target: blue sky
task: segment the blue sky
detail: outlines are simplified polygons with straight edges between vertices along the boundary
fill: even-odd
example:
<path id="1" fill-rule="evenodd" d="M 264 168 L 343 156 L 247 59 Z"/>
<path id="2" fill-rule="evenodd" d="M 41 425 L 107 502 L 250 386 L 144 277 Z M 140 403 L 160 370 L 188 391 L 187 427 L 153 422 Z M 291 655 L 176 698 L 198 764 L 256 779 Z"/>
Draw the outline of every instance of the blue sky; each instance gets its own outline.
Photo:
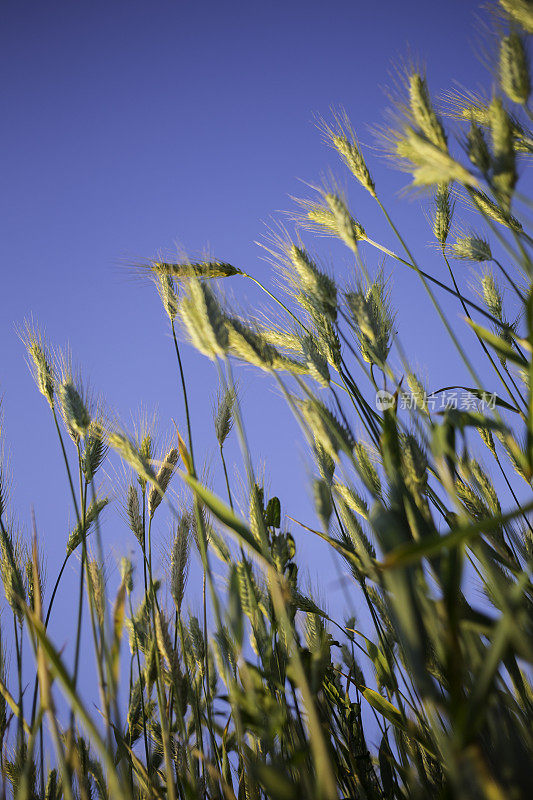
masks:
<path id="1" fill-rule="evenodd" d="M 69 521 L 73 516 L 67 501 L 65 477 L 48 408 L 33 386 L 14 326 L 32 313 L 54 345 L 70 344 L 74 358 L 95 391 L 104 393 L 108 407 L 127 423 L 141 406 L 159 412 L 162 434 L 172 433 L 171 416 L 184 426 L 174 358 L 165 318 L 153 287 L 134 278 L 126 264 L 151 257 L 160 249 L 198 254 L 208 246 L 217 257 L 246 269 L 272 287 L 274 274 L 254 242 L 263 236 L 268 219 L 293 206 L 290 196 L 307 193 L 302 181 L 314 182 L 330 167 L 347 187 L 353 212 L 376 240 L 393 244 L 377 212 L 324 145 L 312 119 L 315 112 L 328 116 L 330 106 L 344 105 L 363 145 L 379 190 L 397 221 L 408 233 L 425 268 L 443 278 L 443 268 L 431 247 L 425 199 L 398 199 L 407 177 L 393 170 L 377 149 L 370 128 L 382 122 L 387 101 L 383 89 L 393 81 L 394 65 L 410 55 L 427 62 L 429 83 L 435 94 L 460 83 L 474 88 L 488 79 L 476 53 L 478 3 L 450 0 L 445 5 L 422 2 L 250 2 L 9 2 L 1 7 L 2 139 L 0 342 L 0 391 L 4 396 L 5 435 L 10 448 L 14 479 L 12 499 L 23 528 L 28 529 L 33 504 L 52 582 L 63 555 Z M 312 522 L 304 446 L 272 382 L 250 369 L 238 370 L 247 427 L 258 470 L 268 462 L 267 484 L 288 513 Z M 455 382 L 457 360 L 415 277 L 387 264 L 403 344 L 434 386 Z M 214 486 L 222 492 L 209 413 L 217 381 L 213 366 L 187 346 L 183 356 L 192 396 L 194 433 L 200 457 L 208 464 Z M 335 572 L 315 541 L 297 538 L 312 578 L 320 576 L 323 596 L 335 604 Z M 116 509 L 107 515 L 104 531 L 112 575 L 116 559 L 134 545 Z M 70 636 L 77 569 L 66 574 L 53 631 L 60 644 Z M 265 299 L 249 284 L 234 278 L 230 289 L 243 308 L 256 307 Z M 330 260 L 341 285 L 351 269 L 348 251 L 334 250 Z M 464 286 L 472 279 L 467 267 L 459 265 L 460 282 Z M 450 320 L 459 319 L 459 308 L 448 302 Z M 321 254 L 328 259 L 330 245 L 319 241 Z M 374 270 L 380 261 L 369 253 L 368 264 Z M 167 535 L 164 523 L 156 534 L 162 542 Z M 198 594 L 193 580 L 191 606 Z"/>

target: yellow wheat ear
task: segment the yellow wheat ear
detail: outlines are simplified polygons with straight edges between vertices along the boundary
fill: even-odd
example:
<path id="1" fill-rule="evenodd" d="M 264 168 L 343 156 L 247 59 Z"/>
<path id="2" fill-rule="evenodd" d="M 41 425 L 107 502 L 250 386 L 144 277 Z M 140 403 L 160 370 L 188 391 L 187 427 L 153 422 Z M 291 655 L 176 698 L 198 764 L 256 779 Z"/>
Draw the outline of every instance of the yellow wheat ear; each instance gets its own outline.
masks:
<path id="1" fill-rule="evenodd" d="M 533 33 L 533 8 L 531 2 L 528 0 L 500 0 L 500 5 L 509 16 L 513 20 L 517 23 L 528 33 Z"/>
<path id="2" fill-rule="evenodd" d="M 519 34 L 513 32 L 508 36 L 503 37 L 500 44 L 499 63 L 499 77 L 501 88 L 510 100 L 521 105 L 527 105 L 531 92 L 531 84 L 528 54 L 524 40 Z"/>

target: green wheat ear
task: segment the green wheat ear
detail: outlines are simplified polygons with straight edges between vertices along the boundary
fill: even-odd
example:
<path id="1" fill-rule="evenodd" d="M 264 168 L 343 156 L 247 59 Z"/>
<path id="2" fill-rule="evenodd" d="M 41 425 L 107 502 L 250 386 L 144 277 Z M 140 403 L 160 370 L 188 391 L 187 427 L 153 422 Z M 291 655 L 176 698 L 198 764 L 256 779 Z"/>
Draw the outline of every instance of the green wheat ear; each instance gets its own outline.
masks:
<path id="1" fill-rule="evenodd" d="M 141 451 L 135 442 L 125 433 L 121 431 L 114 431 L 109 434 L 109 446 L 116 451 L 121 457 L 137 474 L 141 479 L 147 482 L 156 482 L 156 476 L 152 467 L 147 457 Z"/>
<path id="2" fill-rule="evenodd" d="M 328 360 L 321 351 L 320 347 L 315 338 L 311 335 L 307 335 L 302 338 L 302 350 L 309 375 L 315 379 L 320 384 L 325 387 L 329 386 L 331 381 L 330 371 L 328 365 Z"/>
<path id="3" fill-rule="evenodd" d="M 88 570 L 89 590 L 92 596 L 98 621 L 102 628 L 104 624 L 106 602 L 105 589 L 105 576 L 103 566 L 93 559 L 87 564 Z"/>
<path id="4" fill-rule="evenodd" d="M 474 187 L 478 186 L 478 180 L 462 165 L 439 147 L 412 128 L 407 127 L 402 136 L 399 137 L 395 148 L 395 154 L 399 159 L 399 163 L 402 169 L 412 174 L 413 178 L 413 186 L 426 186 L 449 183 L 455 181 L 463 185 Z"/>
<path id="5" fill-rule="evenodd" d="M 134 570 L 133 565 L 130 559 L 126 557 L 122 557 L 120 561 L 120 568 L 121 582 L 124 586 L 127 592 L 131 594 L 133 590 L 134 583 L 133 578 L 133 572 Z"/>
<path id="6" fill-rule="evenodd" d="M 32 320 L 26 320 L 19 331 L 19 335 L 26 348 L 29 365 L 38 389 L 52 408 L 54 403 L 55 383 L 52 357 L 50 349 L 42 333 Z"/>
<path id="7" fill-rule="evenodd" d="M 466 260 L 474 262 L 484 262 L 492 260 L 492 253 L 489 244 L 487 240 L 475 234 L 465 236 L 457 237 L 451 246 L 450 251 L 453 257 L 460 260 Z"/>
<path id="8" fill-rule="evenodd" d="M 489 112 L 489 122 L 491 131 L 492 149 L 492 183 L 505 210 L 509 210 L 511 196 L 518 178 L 516 170 L 516 161 L 513 137 L 513 128 L 511 119 L 504 107 L 500 98 L 494 98 L 490 105 Z"/>
<path id="9" fill-rule="evenodd" d="M 179 449 L 172 447 L 164 457 L 163 461 L 156 475 L 155 484 L 150 489 L 148 501 L 148 510 L 149 518 L 152 519 L 157 508 L 160 504 L 167 490 L 176 467 L 179 457 Z"/>
<path id="10" fill-rule="evenodd" d="M 84 436 L 84 448 L 82 454 L 82 470 L 86 480 L 91 482 L 104 461 L 108 451 L 108 443 L 107 439 L 109 430 L 109 422 L 97 408 L 95 416 L 91 420 Z"/>
<path id="11" fill-rule="evenodd" d="M 376 198 L 375 185 L 363 156 L 355 134 L 345 111 L 341 110 L 334 115 L 334 122 L 330 125 L 322 118 L 318 117 L 318 127 L 322 130 L 326 142 L 335 149 L 352 174 L 367 191 Z"/>
<path id="12" fill-rule="evenodd" d="M 392 339 L 394 332 L 394 315 L 391 309 L 388 289 L 381 275 L 376 280 L 365 288 L 347 294 L 346 299 L 352 315 L 362 357 L 370 364 L 374 364 L 383 369 L 385 365 L 392 343 Z"/>
<path id="13" fill-rule="evenodd" d="M 418 73 L 414 72 L 408 78 L 408 89 L 409 107 L 412 119 L 416 126 L 429 141 L 438 148 L 447 152 L 448 148 L 447 139 L 442 122 L 437 115 L 432 105 L 426 80 Z"/>
<path id="14" fill-rule="evenodd" d="M 172 323 L 178 311 L 178 296 L 174 280 L 174 276 L 158 262 L 153 262 L 152 267 L 153 278 L 159 295 L 166 313 Z"/>
<path id="15" fill-rule="evenodd" d="M 324 197 L 326 203 L 328 208 L 331 213 L 335 232 L 346 245 L 356 253 L 359 242 L 366 239 L 366 234 L 362 226 L 354 220 L 349 211 L 345 200 L 338 194 L 328 192 Z"/>
<path id="16" fill-rule="evenodd" d="M 476 121 L 472 120 L 470 126 L 467 136 L 467 150 L 469 159 L 474 166 L 478 168 L 484 176 L 488 173 L 490 166 L 490 156 L 488 146 L 482 129 Z"/>
<path id="17" fill-rule="evenodd" d="M 235 388 L 232 386 L 226 388 L 218 393 L 216 403 L 213 409 L 214 423 L 216 438 L 221 448 L 223 446 L 233 427 L 234 421 L 234 406 L 237 398 Z"/>
<path id="18" fill-rule="evenodd" d="M 340 238 L 349 248 L 356 252 L 359 242 L 366 240 L 366 234 L 362 225 L 353 218 L 348 208 L 347 203 L 338 187 L 333 186 L 331 191 L 327 189 L 317 189 L 319 200 L 311 200 L 294 198 L 301 211 L 296 216 L 297 223 L 304 229 Z"/>
<path id="19" fill-rule="evenodd" d="M 492 315 L 501 322 L 504 322 L 503 309 L 503 298 L 499 287 L 492 271 L 486 269 L 481 278 L 481 294 L 486 306 Z"/>
<path id="20" fill-rule="evenodd" d="M 434 200 L 433 223 L 433 232 L 437 240 L 444 249 L 450 230 L 453 213 L 453 204 L 450 198 L 450 188 L 448 184 L 439 184 L 436 191 Z"/>
<path id="21" fill-rule="evenodd" d="M 142 549 L 144 546 L 144 536 L 138 491 L 134 484 L 130 484 L 127 489 L 125 505 L 126 517 L 130 528 Z"/>
<path id="22" fill-rule="evenodd" d="M 187 281 L 191 278 L 204 279 L 230 277 L 242 274 L 241 270 L 228 263 L 214 260 L 208 261 L 186 262 L 181 263 L 157 262 L 152 262 L 152 268 L 156 275 L 172 277 L 177 280 Z"/>
<path id="23" fill-rule="evenodd" d="M 187 514 L 183 514 L 174 528 L 174 535 L 171 552 L 171 583 L 170 581 L 171 594 L 178 613 L 182 613 L 181 612 L 188 575 L 190 551 L 191 523 L 191 517 Z"/>
<path id="24" fill-rule="evenodd" d="M 23 616 L 21 605 L 26 601 L 26 595 L 20 560 L 20 549 L 14 539 L 11 531 L 2 524 L 0 527 L 0 572 L 3 582 L 6 599 L 14 614 L 21 620 Z"/>
<path id="25" fill-rule="evenodd" d="M 495 221 L 516 233 L 522 232 L 522 224 L 513 215 L 503 210 L 495 203 L 483 192 L 475 189 L 471 189 L 470 196 L 473 206 L 484 216 Z"/>
<path id="26" fill-rule="evenodd" d="M 193 277 L 189 279 L 179 307 L 179 312 L 182 322 L 192 344 L 211 360 L 215 360 L 218 356 L 224 356 L 228 346 L 228 335 L 225 317 L 221 307 L 213 291 L 206 282 L 202 282 Z"/>
<path id="27" fill-rule="evenodd" d="M 266 339 L 259 328 L 255 328 L 246 322 L 235 317 L 227 317 L 226 318 L 226 327 L 228 338 L 228 349 L 231 354 L 244 361 L 265 371 L 271 371 L 277 363 L 282 361 L 280 354 Z"/>
<path id="28" fill-rule="evenodd" d="M 83 522 L 78 522 L 68 538 L 66 549 L 67 556 L 74 552 L 82 541 L 90 532 L 94 524 L 99 517 L 104 508 L 110 503 L 111 497 L 103 496 L 105 497 L 95 497 L 86 509 Z"/>
<path id="29" fill-rule="evenodd" d="M 343 422 L 339 421 L 334 413 L 323 403 L 313 396 L 298 402 L 302 414 L 317 445 L 321 447 L 334 461 L 338 461 L 340 451 L 351 456 L 354 446 L 353 435 Z"/>
<path id="30" fill-rule="evenodd" d="M 456 181 L 461 185 L 475 187 L 479 185 L 475 176 L 450 154 L 446 135 L 443 124 L 433 107 L 425 78 L 417 71 L 408 72 L 405 80 L 407 95 L 406 102 L 396 102 L 396 122 L 382 134 L 387 150 L 400 169 L 413 175 L 413 187 L 420 187 L 436 185 L 441 186 Z"/>
<path id="31" fill-rule="evenodd" d="M 295 294 L 297 300 L 302 291 L 316 307 L 318 311 L 324 313 L 335 322 L 337 314 L 337 289 L 334 280 L 316 265 L 304 249 L 292 244 L 288 249 L 288 259 L 291 267 L 286 270 L 287 279 Z"/>
<path id="32" fill-rule="evenodd" d="M 83 399 L 82 394 L 75 385 L 73 380 L 70 376 L 66 376 L 57 387 L 57 395 L 59 400 L 61 412 L 64 419 L 66 428 L 71 436 L 76 442 L 78 438 L 84 438 L 90 426 L 92 420 L 86 404 Z"/>

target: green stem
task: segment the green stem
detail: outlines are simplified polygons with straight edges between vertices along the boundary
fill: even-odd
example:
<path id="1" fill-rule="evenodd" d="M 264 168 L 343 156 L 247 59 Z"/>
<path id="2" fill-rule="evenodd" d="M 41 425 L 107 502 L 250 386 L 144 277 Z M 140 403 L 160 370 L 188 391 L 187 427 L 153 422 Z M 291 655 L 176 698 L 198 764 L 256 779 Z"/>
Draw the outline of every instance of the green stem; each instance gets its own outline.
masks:
<path id="1" fill-rule="evenodd" d="M 493 258 L 493 262 L 497 265 L 507 280 L 514 290 L 521 302 L 525 304 L 526 303 L 526 299 L 522 292 L 518 288 L 506 269 L 503 266 L 497 259 Z"/>
<path id="2" fill-rule="evenodd" d="M 188 440 L 189 452 L 194 465 L 193 439 L 192 438 L 191 422 L 186 382 L 182 362 L 181 356 L 175 329 L 174 320 L 171 320 L 171 326 L 174 344 L 178 363 L 185 410 L 188 435 Z"/>
<path id="3" fill-rule="evenodd" d="M 490 313 L 474 302 L 461 296 L 461 294 L 434 277 L 419 268 L 414 261 L 412 263 L 404 259 L 395 252 L 367 237 L 365 241 L 372 246 L 413 270 L 425 281 L 429 281 L 445 291 L 449 294 L 460 299 L 462 298 L 466 304 L 488 319 L 494 324 L 502 328 L 507 327 L 494 317 Z M 385 214 L 388 213 L 383 209 Z"/>
<path id="4" fill-rule="evenodd" d="M 223 446 L 221 443 L 220 448 L 220 453 L 225 479 L 229 503 L 232 511 L 234 510 L 228 474 L 227 470 L 226 463 L 223 451 Z"/>
<path id="5" fill-rule="evenodd" d="M 160 714 L 161 732 L 167 784 L 167 794 L 168 800 L 176 800 L 174 777 L 172 767 L 172 760 L 170 750 L 170 739 L 163 680 L 159 650 L 157 646 L 154 651 L 156 666 L 156 689 Z M 156 611 L 156 600 L 152 569 L 151 528 L 152 520 L 150 517 L 148 525 L 148 563 L 150 594 L 150 604 L 152 619 L 153 630 L 155 635 L 157 628 L 155 617 Z"/>
<path id="6" fill-rule="evenodd" d="M 19 698 L 18 702 L 19 710 L 17 729 L 17 742 L 19 749 L 21 746 L 24 738 L 23 727 L 23 699 L 22 676 L 22 646 L 19 638 L 17 624 L 17 617 L 15 613 L 13 613 L 13 621 L 15 641 L 16 651 L 17 666 L 18 686 Z"/>
<path id="7" fill-rule="evenodd" d="M 492 366 L 516 407 L 517 412 L 519 410 L 517 401 L 500 371 L 497 366 L 492 356 L 485 343 L 477 333 L 476 336 L 484 352 Z M 464 298 L 460 295 L 455 276 L 448 259 L 442 247 L 442 253 L 458 295 L 465 314 L 470 321 L 473 321 L 466 305 Z M 526 405 L 526 402 L 519 392 L 517 392 L 523 404 Z"/>
<path id="8" fill-rule="evenodd" d="M 131 594 L 129 597 L 130 619 L 131 617 L 134 639 L 134 645 L 136 656 L 141 695 L 142 724 L 143 730 L 143 736 L 146 764 L 147 770 L 149 770 L 150 763 L 147 731 L 146 724 L 146 712 L 144 700 L 144 681 L 143 672 L 141 668 L 135 618 L 133 612 L 131 600 Z"/>
<path id="9" fill-rule="evenodd" d="M 84 581 L 85 567 L 87 555 L 85 532 L 86 513 L 85 502 L 85 493 L 83 489 L 80 451 L 78 446 L 79 484 L 80 497 L 81 501 L 81 520 L 82 542 L 82 553 L 80 571 L 78 601 L 77 631 L 76 636 L 74 669 L 73 676 L 73 683 L 74 689 L 76 689 L 78 676 L 81 635 L 83 604 Z M 73 723 L 73 716 L 74 712 L 72 709 L 71 714 Z"/>
<path id="10" fill-rule="evenodd" d="M 45 630 L 47 629 L 54 601 L 59 585 L 62 576 L 71 553 L 67 553 L 56 580 L 52 593 L 44 623 Z M 31 725 L 32 727 L 35 719 L 38 685 L 38 675 L 36 674 L 34 685 L 34 690 L 32 702 Z"/>
<path id="11" fill-rule="evenodd" d="M 310 332 L 309 330 L 289 308 L 278 298 L 267 289 L 262 283 L 252 276 L 248 274 L 243 272 L 242 276 L 251 280 L 264 292 L 277 303 L 280 307 L 284 309 L 287 314 L 300 326 L 309 334 Z"/>
<path id="12" fill-rule="evenodd" d="M 80 523 L 80 516 L 75 492 L 69 463 L 63 439 L 59 425 L 55 408 L 55 406 L 52 406 L 52 412 L 55 425 L 59 439 L 66 469 L 71 493 L 76 515 L 76 519 L 79 525 Z"/>

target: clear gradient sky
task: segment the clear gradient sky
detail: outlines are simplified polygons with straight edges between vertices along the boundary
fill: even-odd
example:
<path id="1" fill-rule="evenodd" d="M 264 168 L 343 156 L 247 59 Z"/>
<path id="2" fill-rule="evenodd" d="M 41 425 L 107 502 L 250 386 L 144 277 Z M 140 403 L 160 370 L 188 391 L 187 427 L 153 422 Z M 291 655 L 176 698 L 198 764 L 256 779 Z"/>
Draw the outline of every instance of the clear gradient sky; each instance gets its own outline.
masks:
<path id="1" fill-rule="evenodd" d="M 478 3 L 473 0 L 364 2 L 341 0 L 327 2 L 191 2 L 187 0 L 78 0 L 74 2 L 3 0 L 0 7 L 2 121 L 0 219 L 0 392 L 4 397 L 5 437 L 10 446 L 14 479 L 12 499 L 22 526 L 28 532 L 33 503 L 51 582 L 63 557 L 71 511 L 67 499 L 65 477 L 48 408 L 34 388 L 14 326 L 31 313 L 45 329 L 52 344 L 69 345 L 86 378 L 126 424 L 141 405 L 160 413 L 162 433 L 171 433 L 171 416 L 184 423 L 173 354 L 165 318 L 153 287 L 133 279 L 124 265 L 179 246 L 194 255 L 208 246 L 217 257 L 245 268 L 270 286 L 274 276 L 254 242 L 264 234 L 264 221 L 293 205 L 289 196 L 306 194 L 301 180 L 315 182 L 329 166 L 348 187 L 352 210 L 374 238 L 393 244 L 377 213 L 322 142 L 312 118 L 315 111 L 327 116 L 330 105 L 344 105 L 362 142 L 379 189 L 398 222 L 406 229 L 425 267 L 437 275 L 442 272 L 423 213 L 425 200 L 398 201 L 398 192 L 408 182 L 375 151 L 370 127 L 381 122 L 393 65 L 410 53 L 428 63 L 429 83 L 435 94 L 458 83 L 475 87 L 487 79 L 476 52 Z M 239 370 L 248 430 L 258 469 L 268 461 L 267 486 L 281 498 L 283 511 L 312 522 L 303 443 L 272 382 L 250 369 Z M 414 277 L 387 263 L 402 341 L 435 386 L 449 383 L 458 361 Z M 187 346 L 183 355 L 192 395 L 194 433 L 200 457 L 210 463 L 213 484 L 222 493 L 213 443 L 210 410 L 217 377 L 211 364 Z M 311 537 L 297 539 L 312 579 L 320 578 L 323 597 L 336 604 L 335 574 L 328 556 Z M 70 568 L 60 592 L 54 635 L 60 645 L 71 634 L 77 569 Z M 107 513 L 103 536 L 109 547 L 111 576 L 117 558 L 134 545 L 116 509 Z M 264 302 L 251 285 L 235 279 L 230 289 L 244 307 Z M 334 268 L 341 284 L 349 269 L 349 253 L 335 250 Z M 456 304 L 447 303 L 451 319 L 460 318 Z M 463 287 L 470 280 L 467 267 L 461 267 Z M 190 605 L 198 603 L 193 579 Z M 378 267 L 378 260 L 370 253 L 368 265 Z M 321 251 L 327 257 L 329 244 L 322 240 Z M 162 524 L 158 542 L 168 536 Z"/>

